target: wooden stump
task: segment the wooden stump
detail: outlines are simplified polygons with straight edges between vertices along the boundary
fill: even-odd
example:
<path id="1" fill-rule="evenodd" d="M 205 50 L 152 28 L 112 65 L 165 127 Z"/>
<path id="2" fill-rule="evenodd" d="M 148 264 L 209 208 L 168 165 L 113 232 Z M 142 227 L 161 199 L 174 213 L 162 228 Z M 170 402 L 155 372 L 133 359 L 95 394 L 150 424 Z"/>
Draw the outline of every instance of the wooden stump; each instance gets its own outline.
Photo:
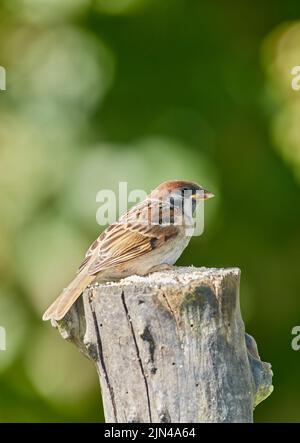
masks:
<path id="1" fill-rule="evenodd" d="M 220 269 L 192 268 L 177 268 L 173 271 L 157 272 L 145 277 L 132 276 L 118 282 L 95 286 L 87 289 L 63 320 L 55 324 L 64 338 L 72 342 L 85 354 L 95 362 L 100 379 L 106 422 L 188 423 L 207 422 L 253 422 L 253 408 L 272 392 L 272 376 L 271 365 L 260 360 L 254 339 L 246 334 L 240 312 L 239 299 L 239 284 L 240 272 L 238 268 Z"/>

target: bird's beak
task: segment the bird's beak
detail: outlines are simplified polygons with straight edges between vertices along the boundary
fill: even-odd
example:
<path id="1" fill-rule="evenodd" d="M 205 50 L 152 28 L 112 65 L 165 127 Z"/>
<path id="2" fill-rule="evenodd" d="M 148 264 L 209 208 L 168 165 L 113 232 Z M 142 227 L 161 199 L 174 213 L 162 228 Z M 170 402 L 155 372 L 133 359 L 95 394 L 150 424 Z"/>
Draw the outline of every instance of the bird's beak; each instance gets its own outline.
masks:
<path id="1" fill-rule="evenodd" d="M 204 190 L 197 192 L 191 196 L 192 199 L 197 200 L 206 200 L 214 197 L 214 194 L 208 191 Z"/>

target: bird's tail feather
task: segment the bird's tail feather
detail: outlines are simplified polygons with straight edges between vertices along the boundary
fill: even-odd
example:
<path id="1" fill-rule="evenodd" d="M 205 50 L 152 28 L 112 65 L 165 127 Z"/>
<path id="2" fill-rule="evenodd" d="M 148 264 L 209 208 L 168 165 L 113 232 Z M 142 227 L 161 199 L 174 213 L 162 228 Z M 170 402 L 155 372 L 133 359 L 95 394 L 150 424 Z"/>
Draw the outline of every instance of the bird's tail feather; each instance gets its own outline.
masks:
<path id="1" fill-rule="evenodd" d="M 43 320 L 46 321 L 52 319 L 57 320 L 61 320 L 84 290 L 95 278 L 95 276 L 87 275 L 86 273 L 80 272 L 69 285 L 57 298 L 50 306 L 46 311 L 43 316 Z"/>

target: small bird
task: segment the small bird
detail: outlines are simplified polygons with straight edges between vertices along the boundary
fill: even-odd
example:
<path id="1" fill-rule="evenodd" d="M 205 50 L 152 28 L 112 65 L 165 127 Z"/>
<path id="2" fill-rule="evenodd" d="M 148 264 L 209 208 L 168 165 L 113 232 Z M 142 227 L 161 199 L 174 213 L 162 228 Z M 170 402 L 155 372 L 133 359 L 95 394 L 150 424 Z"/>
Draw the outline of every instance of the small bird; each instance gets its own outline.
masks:
<path id="1" fill-rule="evenodd" d="M 164 182 L 154 189 L 146 199 L 132 208 L 116 222 L 107 227 L 90 247 L 87 252 L 85 258 L 77 271 L 77 275 L 45 312 L 42 320 L 52 319 L 57 321 L 63 318 L 77 299 L 87 287 L 94 282 L 104 282 L 116 280 L 132 275 L 145 275 L 152 272 L 169 269 L 173 266 L 188 244 L 192 235 L 193 219 L 195 212 L 197 201 L 210 198 L 215 196 L 196 183 L 182 180 L 174 180 Z"/>

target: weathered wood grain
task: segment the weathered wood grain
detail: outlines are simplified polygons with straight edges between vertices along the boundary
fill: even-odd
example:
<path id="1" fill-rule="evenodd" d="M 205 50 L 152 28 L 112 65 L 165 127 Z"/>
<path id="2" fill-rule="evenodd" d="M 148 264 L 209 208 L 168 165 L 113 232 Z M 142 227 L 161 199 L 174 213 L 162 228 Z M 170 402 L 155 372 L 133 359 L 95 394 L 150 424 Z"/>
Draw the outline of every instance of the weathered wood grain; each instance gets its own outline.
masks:
<path id="1" fill-rule="evenodd" d="M 260 360 L 254 339 L 246 334 L 240 311 L 239 298 L 240 269 L 177 268 L 172 271 L 158 272 L 145 277 L 132 276 L 119 282 L 95 286 L 86 290 L 64 319 L 57 325 L 63 337 L 72 342 L 84 353 L 95 362 L 100 379 L 106 422 L 161 422 L 184 423 L 207 422 L 252 422 L 254 406 L 265 399 L 272 391 L 272 373 L 270 365 Z"/>

